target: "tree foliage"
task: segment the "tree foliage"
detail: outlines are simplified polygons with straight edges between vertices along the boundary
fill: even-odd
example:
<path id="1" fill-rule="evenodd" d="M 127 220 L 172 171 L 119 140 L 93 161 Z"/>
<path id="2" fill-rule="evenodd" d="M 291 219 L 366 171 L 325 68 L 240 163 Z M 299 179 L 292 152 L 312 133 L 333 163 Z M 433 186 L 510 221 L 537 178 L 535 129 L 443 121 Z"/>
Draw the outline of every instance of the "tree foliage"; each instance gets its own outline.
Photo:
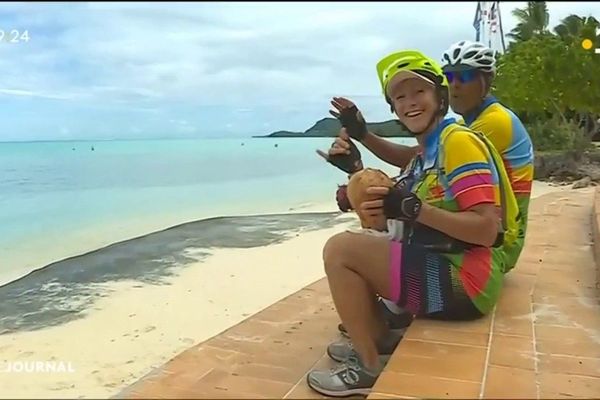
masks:
<path id="1" fill-rule="evenodd" d="M 531 39 L 535 35 L 543 33 L 547 31 L 547 27 L 549 23 L 549 15 L 546 2 L 527 2 L 527 6 L 522 9 L 516 9 L 512 11 L 513 16 L 517 18 L 517 25 L 507 36 L 518 41 L 523 41 Z"/>
<path id="2" fill-rule="evenodd" d="M 493 90 L 494 94 L 530 123 L 529 127 L 547 135 L 550 130 L 563 131 L 579 126 L 588 136 L 599 131 L 597 121 L 600 116 L 600 56 L 592 50 L 585 50 L 580 43 L 586 38 L 593 41 L 595 47 L 600 47 L 600 38 L 595 35 L 600 22 L 595 18 L 570 15 L 565 18 L 551 31 L 547 29 L 549 16 L 545 2 L 529 2 L 525 9 L 517 9 L 512 13 L 520 20 L 517 26 L 509 35 L 513 40 L 506 53 L 498 57 L 498 68 Z M 561 143 L 555 136 L 551 143 Z M 580 142 L 576 137 L 569 142 Z"/>

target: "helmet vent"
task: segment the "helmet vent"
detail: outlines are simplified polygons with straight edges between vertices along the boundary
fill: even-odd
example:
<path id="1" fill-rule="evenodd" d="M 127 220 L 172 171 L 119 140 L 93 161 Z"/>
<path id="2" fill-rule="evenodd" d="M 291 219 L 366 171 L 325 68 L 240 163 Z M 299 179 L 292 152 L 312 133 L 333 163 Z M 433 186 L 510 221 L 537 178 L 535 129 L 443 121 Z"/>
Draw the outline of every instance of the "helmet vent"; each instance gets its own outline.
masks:
<path id="1" fill-rule="evenodd" d="M 463 40 L 451 46 L 443 55 L 442 60 L 445 62 L 443 68 L 447 68 L 451 66 L 463 65 L 474 69 L 480 69 L 491 72 L 495 72 L 496 60 L 496 53 L 490 48 L 479 42 L 472 42 L 467 40 Z"/>

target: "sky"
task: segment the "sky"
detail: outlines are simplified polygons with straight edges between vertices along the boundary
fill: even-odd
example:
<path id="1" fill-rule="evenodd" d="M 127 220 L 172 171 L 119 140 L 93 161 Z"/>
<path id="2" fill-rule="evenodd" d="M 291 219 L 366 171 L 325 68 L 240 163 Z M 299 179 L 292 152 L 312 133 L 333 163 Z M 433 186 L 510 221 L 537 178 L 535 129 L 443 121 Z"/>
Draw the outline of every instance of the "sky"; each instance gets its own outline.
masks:
<path id="1" fill-rule="evenodd" d="M 159 3 L 0 3 L 0 29 L 7 33 L 0 43 L 0 141 L 59 140 L 98 140 L 160 138 L 245 137 L 281 130 L 304 131 L 320 119 L 328 116 L 331 96 L 345 96 L 356 102 L 369 122 L 394 118 L 382 97 L 375 70 L 376 62 L 388 53 L 404 49 L 417 49 L 438 60 L 449 45 L 463 39 L 474 39 L 473 19 L 477 2 L 419 3 L 344 3 L 308 2 L 282 3 Z M 551 28 L 570 13 L 600 17 L 600 2 L 548 2 Z M 508 32 L 517 24 L 510 11 L 525 6 L 526 2 L 500 2 L 504 31 Z M 9 42 L 13 30 L 27 33 L 28 41 Z"/>

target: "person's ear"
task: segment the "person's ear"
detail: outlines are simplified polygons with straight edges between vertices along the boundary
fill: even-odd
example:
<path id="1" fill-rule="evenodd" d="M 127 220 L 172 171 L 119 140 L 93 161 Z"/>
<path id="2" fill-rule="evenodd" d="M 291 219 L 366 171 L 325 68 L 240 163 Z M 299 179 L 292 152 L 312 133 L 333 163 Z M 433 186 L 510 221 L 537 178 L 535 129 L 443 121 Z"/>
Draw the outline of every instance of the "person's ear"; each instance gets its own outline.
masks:
<path id="1" fill-rule="evenodd" d="M 479 74 L 480 79 L 482 95 L 481 96 L 482 99 L 486 97 L 488 92 L 488 87 L 487 80 L 484 74 L 482 73 Z"/>

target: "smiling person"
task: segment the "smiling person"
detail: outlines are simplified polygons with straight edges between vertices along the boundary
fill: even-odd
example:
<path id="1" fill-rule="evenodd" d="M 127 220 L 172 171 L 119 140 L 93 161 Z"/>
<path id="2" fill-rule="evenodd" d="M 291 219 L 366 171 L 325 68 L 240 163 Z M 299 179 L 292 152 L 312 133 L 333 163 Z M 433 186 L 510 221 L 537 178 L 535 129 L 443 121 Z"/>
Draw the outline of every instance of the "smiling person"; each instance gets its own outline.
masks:
<path id="1" fill-rule="evenodd" d="M 394 187 L 371 187 L 366 191 L 380 198 L 360 204 L 364 214 L 402 220 L 409 228 L 402 241 L 391 240 L 386 237 L 346 232 L 335 235 L 327 241 L 323 250 L 324 265 L 335 307 L 353 342 L 330 343 L 327 353 L 341 364 L 333 371 L 312 371 L 307 376 L 309 387 L 330 397 L 369 393 L 397 341 L 390 332 L 376 303 L 376 294 L 391 301 L 414 315 L 443 319 L 476 319 L 490 312 L 494 306 L 501 290 L 505 256 L 502 247 L 494 247 L 504 226 L 504 235 L 516 236 L 515 216 L 504 203 L 516 203 L 511 190 L 505 190 L 509 183 L 499 155 L 489 141 L 446 116 L 448 109 L 448 83 L 440 67 L 431 59 L 416 51 L 401 51 L 387 56 L 378 63 L 377 71 L 385 97 L 399 119 L 416 138 L 421 150 L 412 160 Z M 440 252 L 421 243 L 417 233 L 423 230 L 434 231 L 465 245 L 456 249 Z M 350 136 L 367 129 L 364 120 L 353 104 L 340 109 L 340 117 Z"/>
<path id="2" fill-rule="evenodd" d="M 495 51 L 481 43 L 464 40 L 451 45 L 444 53 L 442 69 L 449 82 L 449 105 L 454 112 L 463 117 L 457 122 L 483 134 L 489 139 L 499 152 L 510 180 L 510 184 L 516 198 L 519 211 L 519 229 L 517 238 L 513 241 L 504 244 L 509 257 L 505 269 L 506 273 L 515 267 L 524 246 L 527 227 L 529 205 L 534 172 L 534 157 L 532 141 L 524 125 L 512 110 L 499 102 L 490 92 L 496 71 Z M 346 127 L 342 129 L 329 154 L 347 154 L 350 144 L 350 138 L 359 141 L 379 158 L 392 164 L 403 168 L 418 151 L 419 146 L 408 146 L 392 143 L 369 132 L 356 135 L 348 135 Z M 334 103 L 353 104 L 347 99 L 334 99 Z"/>
<path id="3" fill-rule="evenodd" d="M 534 158 L 532 141 L 524 125 L 512 110 L 501 104 L 489 93 L 496 70 L 496 60 L 494 51 L 481 43 L 468 41 L 461 41 L 452 45 L 443 54 L 444 63 L 442 67 L 450 86 L 450 105 L 452 110 L 463 117 L 463 121 L 459 121 L 472 129 L 483 133 L 494 145 L 501 155 L 510 180 L 512 189 L 515 195 L 520 213 L 518 237 L 514 241 L 504 243 L 508 258 L 505 273 L 514 268 L 524 246 L 528 217 L 528 213 L 534 170 Z"/>
<path id="4" fill-rule="evenodd" d="M 534 158 L 532 141 L 522 122 L 509 108 L 499 102 L 490 92 L 496 70 L 496 60 L 494 51 L 481 43 L 463 40 L 452 45 L 442 54 L 444 62 L 442 69 L 449 82 L 449 104 L 453 111 L 463 117 L 458 123 L 465 125 L 487 137 L 499 152 L 509 177 L 511 187 L 516 199 L 519 212 L 517 237 L 513 239 L 505 238 L 504 246 L 508 257 L 504 270 L 505 274 L 514 268 L 524 247 L 527 228 L 529 204 L 534 173 Z M 391 143 L 369 132 L 363 135 L 354 135 L 351 139 L 358 140 L 381 159 L 403 168 L 418 151 L 418 146 L 414 147 Z M 379 303 L 390 326 L 397 328 L 404 328 L 412 321 L 404 312 L 396 316 L 389 308 L 389 302 L 384 301 Z M 344 127 L 329 153 L 346 155 L 350 144 L 350 137 Z M 341 323 L 338 328 L 342 334 L 348 336 L 344 327 Z M 338 198 L 343 193 L 344 185 L 338 189 Z M 350 102 L 344 99 L 333 99 L 338 102 Z"/>

